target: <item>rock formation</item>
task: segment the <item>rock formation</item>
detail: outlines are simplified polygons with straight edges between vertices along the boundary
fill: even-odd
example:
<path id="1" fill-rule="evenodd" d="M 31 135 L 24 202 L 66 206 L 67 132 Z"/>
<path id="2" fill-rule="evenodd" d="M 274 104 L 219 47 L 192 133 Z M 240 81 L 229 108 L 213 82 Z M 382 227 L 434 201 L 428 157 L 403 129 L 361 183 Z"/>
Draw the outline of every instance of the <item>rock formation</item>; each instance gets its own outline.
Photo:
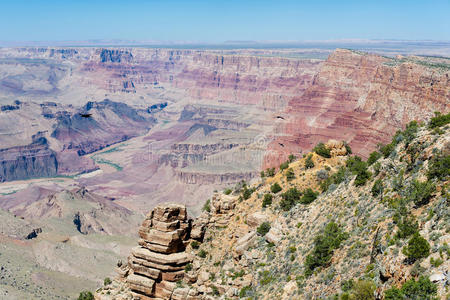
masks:
<path id="1" fill-rule="evenodd" d="M 186 253 L 185 249 L 190 236 L 192 225 L 192 221 L 188 218 L 185 206 L 174 204 L 160 205 L 156 207 L 149 213 L 139 229 L 139 246 L 133 248 L 132 252 L 128 259 L 128 264 L 124 265 L 119 262 L 117 271 L 119 275 L 119 279 L 133 297 L 133 299 L 196 299 L 191 291 L 189 295 L 183 291 L 177 290 L 177 282 L 184 278 L 185 270 L 186 265 L 192 262 L 192 258 L 190 254 Z M 122 295 L 120 291 L 116 290 L 109 294 L 113 295 L 113 299 L 117 299 L 120 297 L 127 297 L 126 293 Z M 97 293 L 97 299 L 112 299 L 105 295 L 104 291 Z"/>

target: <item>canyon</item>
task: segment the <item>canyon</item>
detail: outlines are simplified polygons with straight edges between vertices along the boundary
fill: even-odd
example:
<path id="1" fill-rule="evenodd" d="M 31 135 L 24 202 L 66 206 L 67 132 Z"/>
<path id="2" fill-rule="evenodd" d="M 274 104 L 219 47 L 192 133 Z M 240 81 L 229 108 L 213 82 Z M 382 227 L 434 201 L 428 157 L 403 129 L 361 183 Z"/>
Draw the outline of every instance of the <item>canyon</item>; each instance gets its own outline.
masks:
<path id="1" fill-rule="evenodd" d="M 190 215 L 198 216 L 204 203 L 214 192 L 242 181 L 254 182 L 263 169 L 279 166 L 291 154 L 300 157 L 318 143 L 332 138 L 348 142 L 354 153 L 366 158 L 378 143 L 387 143 L 394 133 L 412 120 L 425 121 L 436 111 L 447 113 L 450 109 L 450 59 L 443 57 L 415 56 L 386 56 L 344 49 L 269 49 L 213 50 L 134 48 L 99 48 L 83 47 L 49 48 L 24 47 L 20 48 L 0 48 L 0 207 L 6 223 L 18 224 L 16 231 L 6 225 L 0 236 L 8 249 L 0 258 L 5 265 L 25 250 L 30 273 L 20 273 L 15 282 L 33 282 L 32 286 L 40 286 L 49 299 L 76 295 L 75 289 L 84 285 L 92 289 L 104 277 L 111 276 L 111 261 L 125 258 L 135 241 L 138 225 L 149 210 L 164 202 L 174 202 L 185 205 Z M 19 288 L 9 284 L 9 294 L 18 298 L 36 295 L 36 290 Z M 95 270 L 81 270 L 75 263 L 84 259 L 100 266 Z M 69 264 L 57 265 L 73 253 L 78 253 Z M 74 282 L 74 289 L 66 289 L 68 278 Z"/>

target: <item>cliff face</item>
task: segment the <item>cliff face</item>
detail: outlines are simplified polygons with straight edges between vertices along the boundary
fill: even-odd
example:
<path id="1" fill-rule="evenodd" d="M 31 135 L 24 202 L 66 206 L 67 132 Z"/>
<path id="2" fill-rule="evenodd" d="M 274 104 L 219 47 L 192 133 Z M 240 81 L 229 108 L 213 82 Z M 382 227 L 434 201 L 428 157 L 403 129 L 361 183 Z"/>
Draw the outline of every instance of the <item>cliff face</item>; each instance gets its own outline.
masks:
<path id="1" fill-rule="evenodd" d="M 40 138 L 36 138 L 31 144 L 24 146 L 20 146 L 3 149 L 0 149 L 0 182 L 7 181 L 40 177 L 56 176 L 58 172 L 58 164 L 55 152 L 49 149 L 47 140 L 42 137 Z"/>
<path id="2" fill-rule="evenodd" d="M 414 57 L 406 59 L 398 58 L 393 59 L 369 54 L 358 53 L 348 50 L 336 50 L 327 60 L 315 76 L 312 83 L 303 94 L 291 99 L 286 110 L 287 121 L 281 123 L 277 130 L 282 135 L 269 147 L 282 153 L 281 162 L 290 151 L 294 152 L 311 149 L 318 141 L 330 138 L 334 138 L 348 141 L 356 153 L 366 157 L 375 148 L 376 144 L 387 142 L 394 132 L 412 120 L 422 121 L 431 116 L 434 111 L 448 112 L 450 108 L 450 77 L 448 61 L 444 60 L 442 67 L 431 59 Z M 266 157 L 265 166 L 274 165 L 273 157 Z M 279 143 L 285 145 L 284 149 L 279 148 Z"/>
<path id="3" fill-rule="evenodd" d="M 63 149 L 76 150 L 79 155 L 83 155 L 89 153 L 99 150 L 105 147 L 131 138 L 146 133 L 155 122 L 155 119 L 145 112 L 134 109 L 124 103 L 114 102 L 107 99 L 99 102 L 89 102 L 78 112 L 72 113 L 64 112 L 60 112 L 56 118 L 57 122 L 56 127 L 52 133 L 51 136 L 63 143 Z M 88 114 L 88 117 L 83 117 L 82 114 Z"/>

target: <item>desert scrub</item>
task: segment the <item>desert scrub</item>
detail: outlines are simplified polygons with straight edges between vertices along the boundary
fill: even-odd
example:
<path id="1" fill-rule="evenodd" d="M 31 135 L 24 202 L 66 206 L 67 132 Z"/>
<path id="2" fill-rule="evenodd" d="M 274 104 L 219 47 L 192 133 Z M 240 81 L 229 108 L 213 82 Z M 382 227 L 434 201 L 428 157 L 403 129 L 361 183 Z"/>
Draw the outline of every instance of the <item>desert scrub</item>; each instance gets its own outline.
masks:
<path id="1" fill-rule="evenodd" d="M 112 282 L 110 278 L 108 277 L 107 276 L 104 280 L 104 286 L 110 285 Z"/>
<path id="2" fill-rule="evenodd" d="M 199 249 L 200 244 L 199 242 L 194 240 L 194 241 L 191 242 L 191 247 L 194 249 Z"/>
<path id="3" fill-rule="evenodd" d="M 286 171 L 286 177 L 287 181 L 293 181 L 291 180 L 295 179 L 295 175 L 294 171 L 290 168 Z"/>
<path id="4" fill-rule="evenodd" d="M 322 143 L 318 143 L 313 149 L 314 152 L 319 155 L 325 158 L 331 158 L 330 149 L 326 148 L 326 146 Z"/>
<path id="5" fill-rule="evenodd" d="M 437 294 L 437 289 L 436 285 L 429 280 L 430 279 L 423 276 L 420 276 L 417 282 L 414 278 L 413 278 L 405 282 L 401 288 L 401 289 L 394 287 L 385 291 L 385 299 L 388 300 L 413 299 L 433 299 Z"/>
<path id="6" fill-rule="evenodd" d="M 322 233 L 317 236 L 314 240 L 314 246 L 310 254 L 306 257 L 305 264 L 305 275 L 310 276 L 317 267 L 326 267 L 330 262 L 335 249 L 339 248 L 342 241 L 348 237 L 348 234 L 342 231 L 338 224 L 330 221 L 325 227 Z"/>
<path id="7" fill-rule="evenodd" d="M 192 270 L 192 268 L 193 268 L 191 263 L 187 263 L 189 264 L 186 264 L 184 270 L 185 268 L 185 272 L 188 272 Z"/>
<path id="8" fill-rule="evenodd" d="M 309 204 L 313 202 L 317 197 L 319 193 L 318 192 L 314 192 L 310 187 L 303 192 L 303 196 L 300 199 L 300 203 L 303 204 Z"/>
<path id="9" fill-rule="evenodd" d="M 253 295 L 253 291 L 251 286 L 246 286 L 242 288 L 239 293 L 239 298 L 251 297 Z"/>
<path id="10" fill-rule="evenodd" d="M 232 190 L 229 188 L 227 188 L 224 192 L 225 195 L 227 195 L 231 194 Z"/>
<path id="11" fill-rule="evenodd" d="M 439 112 L 435 112 L 435 116 L 431 118 L 431 119 L 428 126 L 432 129 L 436 128 L 441 127 L 450 123 L 450 113 L 444 115 Z"/>
<path id="12" fill-rule="evenodd" d="M 211 212 L 210 201 L 210 199 L 208 199 L 205 203 L 202 209 L 202 210 L 207 212 Z"/>
<path id="13" fill-rule="evenodd" d="M 289 162 L 287 161 L 283 163 L 280 165 L 280 171 L 282 171 L 288 168 L 289 166 Z"/>
<path id="14" fill-rule="evenodd" d="M 367 163 L 369 166 L 375 163 L 378 159 L 382 157 L 382 154 L 376 151 L 373 151 L 369 156 L 368 160 L 367 158 Z"/>
<path id="15" fill-rule="evenodd" d="M 207 252 L 203 249 L 202 249 L 196 254 L 201 258 L 206 258 L 207 254 Z"/>
<path id="16" fill-rule="evenodd" d="M 94 300 L 94 296 L 93 296 L 92 292 L 88 291 L 82 291 L 79 295 L 77 299 L 80 300 Z"/>
<path id="17" fill-rule="evenodd" d="M 344 181 L 346 177 L 346 173 L 347 171 L 346 167 L 342 166 L 341 166 L 336 173 L 333 174 L 326 179 L 321 181 L 320 184 L 321 190 L 322 192 L 326 192 L 332 184 L 337 185 Z"/>
<path id="18" fill-rule="evenodd" d="M 427 240 L 422 237 L 417 231 L 413 236 L 408 242 L 408 245 L 403 248 L 402 252 L 407 256 L 409 261 L 413 262 L 419 259 L 428 257 L 430 253 L 430 246 Z"/>
<path id="19" fill-rule="evenodd" d="M 277 183 L 272 184 L 270 188 L 271 192 L 275 194 L 281 191 L 282 189 L 280 185 L 276 182 Z"/>
<path id="20" fill-rule="evenodd" d="M 442 181 L 447 179 L 450 175 L 450 155 L 436 155 L 430 160 L 430 164 L 428 169 L 427 176 L 429 180 L 436 178 Z"/>
<path id="21" fill-rule="evenodd" d="M 377 179 L 374 183 L 371 190 L 372 196 L 375 197 L 379 196 L 383 191 L 383 184 L 381 180 L 382 179 Z"/>
<path id="22" fill-rule="evenodd" d="M 317 171 L 316 175 L 318 180 L 320 181 L 328 179 L 329 175 L 328 177 L 328 171 L 326 169 L 322 169 L 318 171 Z"/>
<path id="23" fill-rule="evenodd" d="M 314 167 L 315 166 L 313 161 L 312 158 L 312 154 L 310 154 L 306 157 L 305 162 L 305 167 L 306 169 L 310 169 Z"/>
<path id="24" fill-rule="evenodd" d="M 270 230 L 271 226 L 269 222 L 264 222 L 259 226 L 257 228 L 257 233 L 262 236 L 265 236 Z"/>
<path id="25" fill-rule="evenodd" d="M 273 197 L 272 194 L 267 194 L 269 193 L 265 194 L 263 199 L 262 206 L 264 208 L 270 206 L 271 206 Z"/>
<path id="26" fill-rule="evenodd" d="M 347 168 L 353 173 L 356 177 L 354 182 L 355 186 L 360 186 L 365 185 L 368 179 L 370 179 L 371 175 L 371 174 L 368 170 L 367 163 L 361 160 L 361 158 L 357 156 L 353 156 L 348 159 L 346 163 Z"/>
<path id="27" fill-rule="evenodd" d="M 288 160 L 290 164 L 291 163 L 297 158 L 295 155 L 291 154 L 288 156 Z"/>
<path id="28" fill-rule="evenodd" d="M 290 189 L 281 195 L 282 199 L 280 202 L 280 206 L 284 211 L 288 211 L 299 202 L 301 194 L 302 193 L 295 188 L 295 187 Z"/>
<path id="29" fill-rule="evenodd" d="M 261 285 L 266 285 L 273 281 L 274 279 L 271 274 L 270 271 L 266 270 L 259 272 L 259 281 Z"/>
<path id="30" fill-rule="evenodd" d="M 266 176 L 269 177 L 273 177 L 275 174 L 275 168 L 269 168 L 267 169 L 266 170 Z"/>
<path id="31" fill-rule="evenodd" d="M 424 182 L 422 183 L 416 180 L 414 180 L 411 184 L 409 191 L 408 200 L 413 201 L 417 208 L 418 207 L 428 204 L 430 199 L 435 191 L 436 187 L 433 183 L 429 182 Z"/>

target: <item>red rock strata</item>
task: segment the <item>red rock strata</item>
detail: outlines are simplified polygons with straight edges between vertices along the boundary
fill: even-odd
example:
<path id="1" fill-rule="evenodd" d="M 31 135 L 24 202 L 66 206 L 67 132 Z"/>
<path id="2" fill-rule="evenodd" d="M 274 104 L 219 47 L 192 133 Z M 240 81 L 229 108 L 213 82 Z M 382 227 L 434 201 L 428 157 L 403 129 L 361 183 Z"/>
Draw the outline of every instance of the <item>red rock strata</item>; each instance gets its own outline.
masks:
<path id="1" fill-rule="evenodd" d="M 381 142 L 387 142 L 396 131 L 412 120 L 424 120 L 430 117 L 434 111 L 448 112 L 450 108 L 450 82 L 449 73 L 411 60 L 392 59 L 376 55 L 358 53 L 353 51 L 338 49 L 331 55 L 314 78 L 311 86 L 301 95 L 290 100 L 285 113 L 287 120 L 280 125 L 277 131 L 281 136 L 268 146 L 274 152 L 265 158 L 264 167 L 275 166 L 285 159 L 289 154 L 311 149 L 316 143 L 330 138 L 348 141 L 355 153 L 365 157 Z"/>

